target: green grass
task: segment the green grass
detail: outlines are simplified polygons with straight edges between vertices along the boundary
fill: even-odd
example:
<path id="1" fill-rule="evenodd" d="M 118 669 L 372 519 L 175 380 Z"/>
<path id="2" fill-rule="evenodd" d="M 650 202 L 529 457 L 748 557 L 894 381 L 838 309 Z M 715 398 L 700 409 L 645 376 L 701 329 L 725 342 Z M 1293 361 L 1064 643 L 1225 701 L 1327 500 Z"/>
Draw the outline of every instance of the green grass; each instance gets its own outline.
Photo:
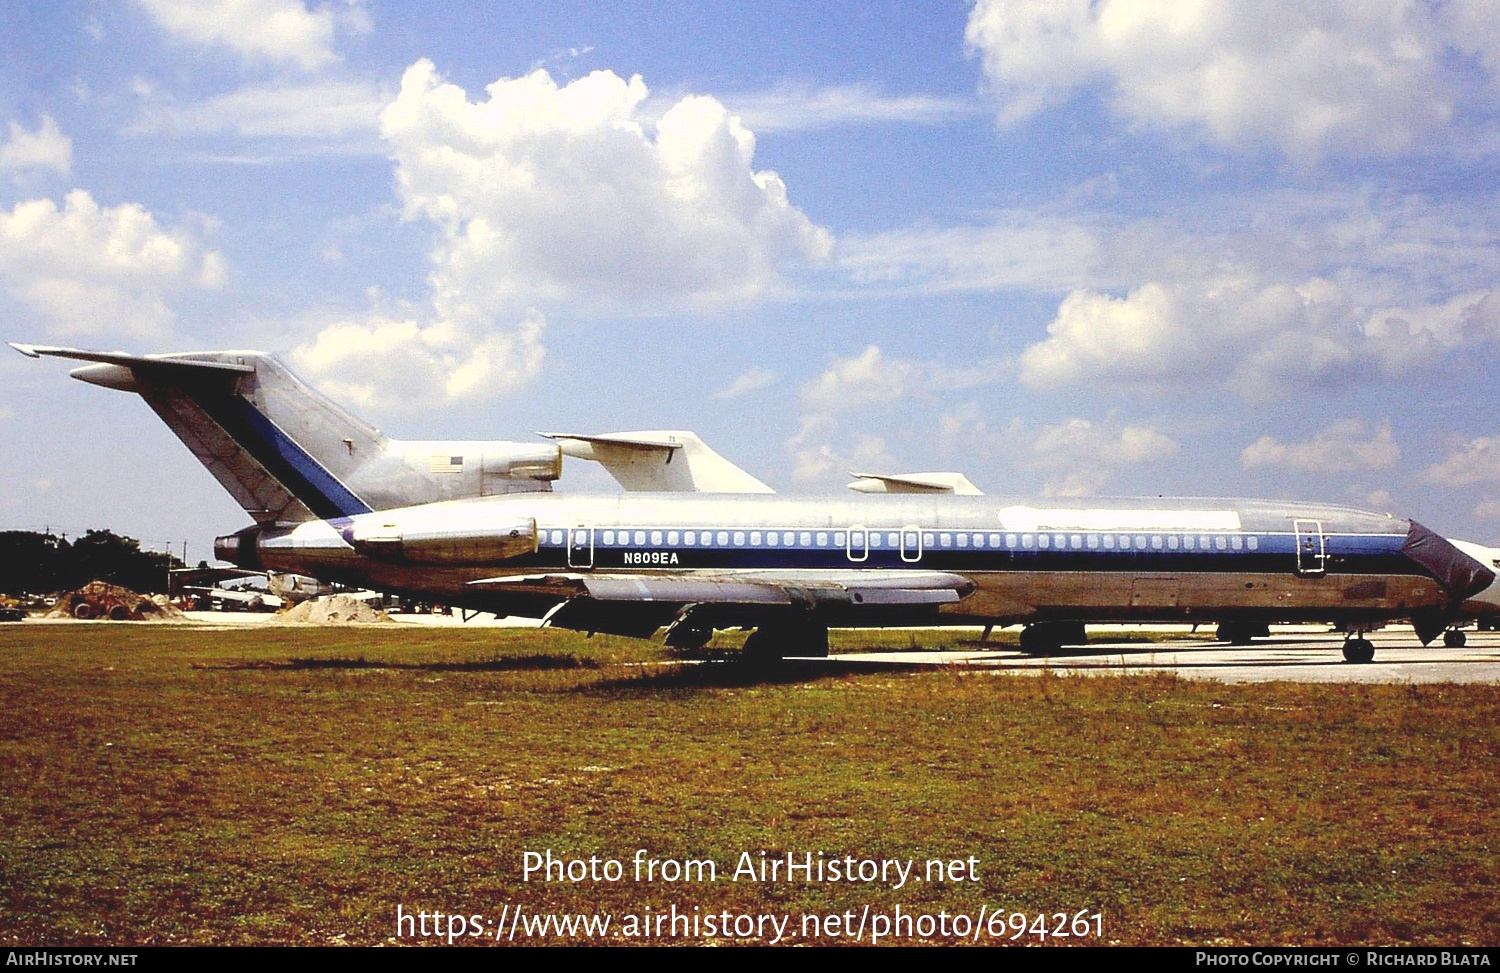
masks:
<path id="1" fill-rule="evenodd" d="M 1158 676 L 1026 677 L 947 671 L 866 674 L 801 668 L 767 675 L 724 664 L 679 667 L 650 643 L 549 631 L 347 628 L 207 632 L 166 626 L 98 625 L 7 626 L 0 638 L 0 941 L 25 945 L 387 942 L 395 937 L 395 909 L 498 916 L 506 904 L 543 912 L 715 911 L 756 913 L 911 912 L 1102 912 L 1105 941 L 1124 943 L 1495 943 L 1499 941 L 1497 819 L 1500 689 L 1486 686 L 1220 685 Z M 880 859 L 979 858 L 978 881 L 879 885 L 729 882 L 737 856 L 765 852 Z M 721 870 L 715 883 L 522 882 L 522 854 L 547 849 L 562 857 L 632 860 L 639 848 L 660 859 L 713 859 Z M 914 635 L 838 636 L 906 648 Z"/>

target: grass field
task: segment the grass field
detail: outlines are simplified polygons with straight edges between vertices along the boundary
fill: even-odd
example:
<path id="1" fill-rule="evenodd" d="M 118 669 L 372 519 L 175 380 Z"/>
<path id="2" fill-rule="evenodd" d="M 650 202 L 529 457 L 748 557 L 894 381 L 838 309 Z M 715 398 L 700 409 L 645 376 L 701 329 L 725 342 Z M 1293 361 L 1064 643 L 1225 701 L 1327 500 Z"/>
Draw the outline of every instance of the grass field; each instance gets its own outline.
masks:
<path id="1" fill-rule="evenodd" d="M 609 934 L 538 932 L 515 941 L 637 941 L 624 931 L 629 916 L 692 915 L 699 928 L 648 942 L 763 941 L 771 936 L 707 934 L 704 915 L 786 915 L 791 942 L 850 940 L 802 917 L 895 915 L 946 917 L 887 941 L 957 939 L 958 916 L 1015 915 L 1098 913 L 1103 942 L 1135 944 L 1498 944 L 1500 687 L 1221 685 L 1158 676 L 1028 677 L 944 671 L 868 674 L 799 670 L 766 674 L 724 664 L 679 667 L 648 643 L 537 630 L 353 628 L 205 631 L 158 625 L 6 625 L 0 638 L 0 937 L 8 945 L 87 945 L 437 942 L 396 928 L 397 910 L 481 917 L 609 914 Z M 787 855 L 872 860 L 966 862 L 943 882 L 733 881 L 740 855 L 784 861 Z M 526 852 L 622 863 L 622 880 L 522 880 Z M 714 861 L 714 881 L 635 881 L 632 866 L 639 850 L 663 862 Z M 898 645 L 951 636 L 895 634 Z M 1025 935 L 1020 942 L 1096 942 Z"/>

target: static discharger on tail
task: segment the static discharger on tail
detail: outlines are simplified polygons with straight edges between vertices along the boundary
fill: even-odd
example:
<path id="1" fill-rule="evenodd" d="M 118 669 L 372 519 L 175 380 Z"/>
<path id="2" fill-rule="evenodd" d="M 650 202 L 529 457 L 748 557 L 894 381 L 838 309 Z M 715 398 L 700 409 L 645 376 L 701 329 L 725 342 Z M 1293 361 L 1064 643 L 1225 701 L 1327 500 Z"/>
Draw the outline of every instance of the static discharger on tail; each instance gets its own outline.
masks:
<path id="1" fill-rule="evenodd" d="M 1390 621 L 1409 620 L 1425 645 L 1459 621 L 1500 613 L 1493 550 L 1453 543 L 1411 520 L 1339 506 L 1235 499 L 1093 499 L 1086 503 L 985 496 L 958 473 L 858 474 L 849 494 L 816 497 L 779 495 L 685 431 L 547 435 L 549 444 L 502 441 L 405 441 L 390 439 L 303 384 L 276 359 L 254 351 L 141 356 L 14 344 L 23 354 L 83 360 L 74 378 L 141 395 L 245 509 L 255 524 L 216 541 L 217 555 L 242 567 L 303 575 L 586 631 L 648 638 L 663 628 L 669 645 L 701 648 L 722 628 L 754 629 L 743 650 L 751 658 L 827 655 L 829 627 L 1023 624 L 1022 648 L 1044 654 L 1083 640 L 1087 621 L 1216 622 L 1227 641 L 1247 641 L 1274 621 L 1330 621 L 1346 630 L 1345 658 L 1369 662 L 1374 648 L 1363 634 Z M 601 462 L 626 490 L 608 495 L 553 493 L 564 455 Z"/>

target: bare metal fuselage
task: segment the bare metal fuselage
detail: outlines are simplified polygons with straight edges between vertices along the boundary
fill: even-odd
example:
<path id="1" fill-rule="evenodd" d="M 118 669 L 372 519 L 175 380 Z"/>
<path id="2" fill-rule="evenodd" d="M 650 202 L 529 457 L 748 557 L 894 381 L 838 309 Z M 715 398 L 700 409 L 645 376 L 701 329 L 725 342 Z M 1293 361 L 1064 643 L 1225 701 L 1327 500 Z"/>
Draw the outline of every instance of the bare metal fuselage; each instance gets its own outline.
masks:
<path id="1" fill-rule="evenodd" d="M 606 496 L 527 494 L 427 505 L 241 534 L 223 553 L 268 569 L 299 572 L 489 611 L 541 616 L 560 600 L 559 578 L 720 579 L 737 577 L 785 583 L 928 575 L 958 576 L 971 584 L 951 600 L 874 606 L 829 597 L 809 602 L 831 624 L 993 623 L 1061 619 L 1217 620 L 1316 620 L 1367 623 L 1443 610 L 1453 597 L 1433 571 L 1405 552 L 1411 521 L 1342 507 L 1235 500 L 1093 500 L 1072 505 L 993 497 L 922 496 L 794 497 L 733 495 L 629 494 Z M 718 614 L 730 621 L 745 610 L 723 605 Z"/>

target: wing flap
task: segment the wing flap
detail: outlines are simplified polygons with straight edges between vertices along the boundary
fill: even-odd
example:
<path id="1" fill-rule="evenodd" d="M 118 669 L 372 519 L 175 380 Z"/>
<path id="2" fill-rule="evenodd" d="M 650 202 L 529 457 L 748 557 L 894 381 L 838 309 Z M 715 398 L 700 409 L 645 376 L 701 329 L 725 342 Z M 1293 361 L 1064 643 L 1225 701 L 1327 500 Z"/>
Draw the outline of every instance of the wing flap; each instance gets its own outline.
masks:
<path id="1" fill-rule="evenodd" d="M 854 571 L 798 574 L 725 574 L 567 573 L 499 577 L 472 581 L 471 585 L 519 592 L 553 594 L 567 599 L 586 598 L 601 602 L 650 602 L 676 605 L 703 604 L 818 607 L 821 603 L 843 606 L 876 605 L 931 605 L 956 603 L 973 590 L 974 584 L 963 576 L 944 572 Z"/>

